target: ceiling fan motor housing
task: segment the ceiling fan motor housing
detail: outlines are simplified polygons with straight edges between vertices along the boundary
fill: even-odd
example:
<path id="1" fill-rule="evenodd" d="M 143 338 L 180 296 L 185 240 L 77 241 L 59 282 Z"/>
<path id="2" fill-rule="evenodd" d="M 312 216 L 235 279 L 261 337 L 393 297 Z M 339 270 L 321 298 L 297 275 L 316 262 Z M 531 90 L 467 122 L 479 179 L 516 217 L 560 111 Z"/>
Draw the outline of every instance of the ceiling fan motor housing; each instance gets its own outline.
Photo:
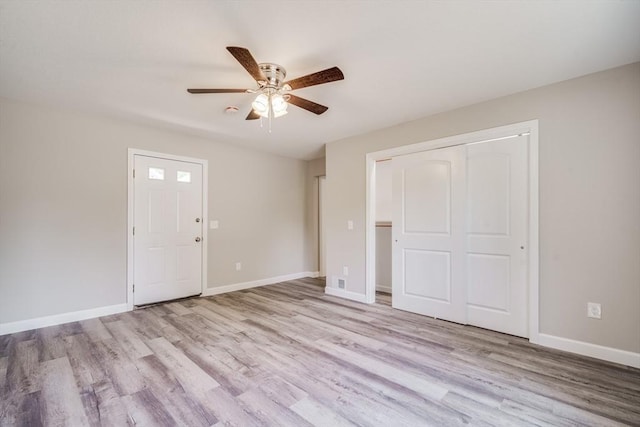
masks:
<path id="1" fill-rule="evenodd" d="M 266 79 L 265 86 L 271 88 L 280 89 L 284 80 L 286 76 L 286 70 L 281 66 L 277 64 L 271 63 L 260 63 L 258 65 L 262 73 Z"/>

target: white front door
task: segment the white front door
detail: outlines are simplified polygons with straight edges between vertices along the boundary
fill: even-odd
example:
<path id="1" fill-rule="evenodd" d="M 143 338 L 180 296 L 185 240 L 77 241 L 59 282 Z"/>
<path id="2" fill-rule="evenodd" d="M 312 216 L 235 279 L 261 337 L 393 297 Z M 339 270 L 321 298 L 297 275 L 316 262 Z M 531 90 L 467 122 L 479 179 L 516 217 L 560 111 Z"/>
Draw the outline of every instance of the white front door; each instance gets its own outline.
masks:
<path id="1" fill-rule="evenodd" d="M 139 155 L 134 155 L 135 176 L 134 181 L 134 304 L 139 305 L 196 295 L 202 293 L 202 263 L 203 199 L 202 164 Z"/>
<path id="2" fill-rule="evenodd" d="M 466 294 L 464 213 L 465 193 L 465 147 L 452 147 L 400 156 L 392 158 L 392 234 L 393 238 L 392 247 L 392 307 L 466 324 Z"/>
<path id="3" fill-rule="evenodd" d="M 528 292 L 527 279 L 528 245 L 527 239 L 528 231 L 528 136 L 520 136 L 515 138 L 472 144 L 467 147 L 467 222 L 466 226 L 467 240 L 466 247 L 467 267 L 467 307 L 468 323 L 476 326 L 524 337 L 528 336 Z"/>

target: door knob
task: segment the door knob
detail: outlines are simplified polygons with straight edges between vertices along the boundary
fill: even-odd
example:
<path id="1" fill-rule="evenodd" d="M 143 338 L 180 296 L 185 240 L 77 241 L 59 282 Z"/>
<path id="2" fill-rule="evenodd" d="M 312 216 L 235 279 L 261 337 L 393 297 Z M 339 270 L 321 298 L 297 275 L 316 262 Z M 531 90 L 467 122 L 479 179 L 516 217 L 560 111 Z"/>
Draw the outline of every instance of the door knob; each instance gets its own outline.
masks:
<path id="1" fill-rule="evenodd" d="M 198 223 L 202 220 L 200 218 L 196 218 L 195 221 L 197 223 Z"/>
<path id="2" fill-rule="evenodd" d="M 195 240 L 196 242 L 200 242 L 201 240 L 201 238 L 200 237 L 196 237 Z"/>

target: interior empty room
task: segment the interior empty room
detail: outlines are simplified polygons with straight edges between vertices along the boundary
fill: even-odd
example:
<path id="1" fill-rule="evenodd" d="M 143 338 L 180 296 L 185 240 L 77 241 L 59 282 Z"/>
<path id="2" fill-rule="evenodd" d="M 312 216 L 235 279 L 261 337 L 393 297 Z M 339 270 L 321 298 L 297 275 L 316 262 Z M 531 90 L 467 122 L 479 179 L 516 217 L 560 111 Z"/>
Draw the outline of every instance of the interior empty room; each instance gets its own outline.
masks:
<path id="1" fill-rule="evenodd" d="M 511 426 L 640 425 L 640 2 L 635 0 L 483 1 L 244 1 L 218 0 L 116 1 L 0 0 L 0 426 L 255 426 L 424 426 L 491 425 Z"/>

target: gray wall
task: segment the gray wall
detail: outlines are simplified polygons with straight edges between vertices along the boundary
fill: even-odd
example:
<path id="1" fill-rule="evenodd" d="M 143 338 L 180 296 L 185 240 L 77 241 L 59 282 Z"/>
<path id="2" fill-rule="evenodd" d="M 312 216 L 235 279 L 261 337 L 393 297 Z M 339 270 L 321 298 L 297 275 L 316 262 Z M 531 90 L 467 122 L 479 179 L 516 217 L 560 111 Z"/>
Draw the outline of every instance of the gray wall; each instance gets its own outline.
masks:
<path id="1" fill-rule="evenodd" d="M 122 303 L 126 300 L 127 148 L 135 148 L 206 159 L 209 163 L 209 218 L 221 221 L 219 230 L 209 230 L 208 247 L 208 286 L 214 287 L 306 271 L 313 265 L 305 260 L 306 206 L 307 162 L 285 158 L 197 138 L 109 119 L 62 110 L 0 100 L 0 323 L 8 322 Z M 243 271 L 235 272 L 235 261 L 242 261 Z"/>
<path id="2" fill-rule="evenodd" d="M 376 290 L 387 292 L 391 292 L 392 282 L 392 228 L 388 226 L 377 226 L 376 229 L 376 283 Z"/>
<path id="3" fill-rule="evenodd" d="M 306 224 L 305 264 L 307 267 L 307 271 L 317 272 L 319 269 L 319 256 L 318 251 L 319 247 L 318 236 L 318 215 L 319 211 L 318 198 L 318 176 L 325 176 L 325 157 L 317 159 L 311 160 L 307 162 L 307 170 L 305 183 L 306 191 L 306 206 L 305 217 L 307 221 Z"/>
<path id="4" fill-rule="evenodd" d="M 640 352 L 640 62 L 622 67 L 478 104 L 378 131 L 330 143 L 326 146 L 327 172 L 327 277 L 340 275 L 343 264 L 349 266 L 348 292 L 365 293 L 365 153 L 539 118 L 540 234 L 540 332 L 552 335 L 634 352 Z M 587 319 L 586 312 L 587 301 L 602 303 L 602 320 Z M 345 224 L 349 218 L 355 221 L 354 231 L 348 231 Z"/>

